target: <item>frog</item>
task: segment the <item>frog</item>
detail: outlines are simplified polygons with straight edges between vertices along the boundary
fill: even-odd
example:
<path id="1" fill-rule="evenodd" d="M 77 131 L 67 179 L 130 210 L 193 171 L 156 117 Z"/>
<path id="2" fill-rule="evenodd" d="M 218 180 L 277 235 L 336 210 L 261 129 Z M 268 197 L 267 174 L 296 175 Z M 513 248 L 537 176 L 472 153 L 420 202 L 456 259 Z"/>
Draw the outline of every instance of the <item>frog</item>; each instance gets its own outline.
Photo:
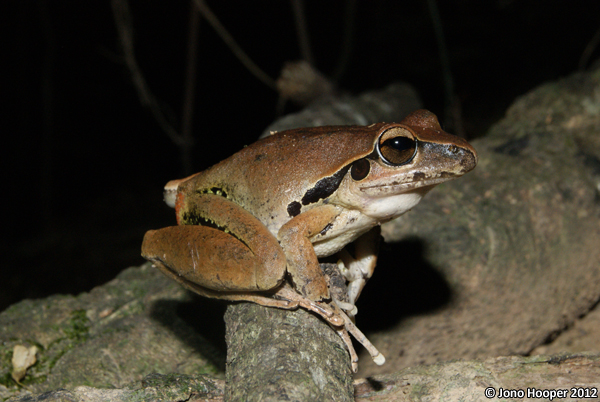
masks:
<path id="1" fill-rule="evenodd" d="M 291 310 L 302 308 L 319 315 L 341 336 L 348 350 L 353 372 L 357 370 L 358 358 L 350 338 L 351 333 L 367 350 L 376 364 L 384 364 L 385 358 L 355 325 L 356 302 L 367 281 L 372 277 L 376 265 L 381 225 L 411 210 L 435 186 L 463 175 L 476 167 L 477 152 L 466 140 L 443 131 L 435 113 L 422 109 L 411 113 L 398 123 L 377 123 L 365 126 L 328 126 L 299 128 L 274 133 L 242 149 L 230 157 L 199 173 L 166 183 L 164 194 L 165 203 L 175 208 L 177 225 L 146 232 L 142 245 L 142 255 L 167 276 L 202 296 L 237 302 L 252 302 L 264 306 Z M 331 297 L 330 285 L 320 266 L 320 259 L 337 255 L 339 270 L 347 282 L 345 299 Z M 353 244 L 353 252 L 348 251 L 348 244 Z"/>

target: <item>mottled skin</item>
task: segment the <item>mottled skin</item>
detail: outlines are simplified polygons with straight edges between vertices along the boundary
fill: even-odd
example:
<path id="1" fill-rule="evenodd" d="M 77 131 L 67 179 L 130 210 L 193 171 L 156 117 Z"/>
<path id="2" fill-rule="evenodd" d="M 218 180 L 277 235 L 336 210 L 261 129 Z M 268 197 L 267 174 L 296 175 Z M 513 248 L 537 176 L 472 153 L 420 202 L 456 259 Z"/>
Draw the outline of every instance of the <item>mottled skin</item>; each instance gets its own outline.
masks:
<path id="1" fill-rule="evenodd" d="M 384 360 L 340 308 L 355 314 L 354 303 L 375 267 L 378 226 L 408 211 L 435 185 L 460 176 L 474 168 L 477 161 L 476 152 L 466 141 L 442 131 L 434 114 L 420 109 L 407 117 L 400 123 L 380 123 L 367 126 L 338 126 L 296 129 L 277 133 L 246 147 L 229 158 L 206 170 L 184 179 L 169 182 L 165 188 L 165 200 L 176 209 L 178 226 L 147 232 L 141 253 L 164 272 L 194 291 L 206 296 L 234 300 L 245 300 L 280 308 L 304 307 L 321 315 L 336 327 L 344 326 L 366 346 L 380 364 Z M 339 254 L 344 263 L 340 268 L 348 281 L 349 304 L 330 300 L 328 286 L 317 259 L 338 253 L 349 243 L 357 240 L 355 257 L 344 251 Z"/>

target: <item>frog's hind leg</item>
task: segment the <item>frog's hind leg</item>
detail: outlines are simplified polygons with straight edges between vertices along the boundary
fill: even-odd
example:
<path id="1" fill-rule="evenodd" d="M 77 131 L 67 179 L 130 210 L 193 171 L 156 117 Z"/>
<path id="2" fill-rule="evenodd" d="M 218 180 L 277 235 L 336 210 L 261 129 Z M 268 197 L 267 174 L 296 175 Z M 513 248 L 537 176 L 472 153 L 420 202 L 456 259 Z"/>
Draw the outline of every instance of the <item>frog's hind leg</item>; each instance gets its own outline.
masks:
<path id="1" fill-rule="evenodd" d="M 241 301 L 252 302 L 263 306 L 291 310 L 297 309 L 299 305 L 297 301 L 285 299 L 276 299 L 251 292 L 222 292 L 209 289 L 201 286 L 189 280 L 175 272 L 159 261 L 153 261 L 153 266 L 159 269 L 162 273 L 178 282 L 187 289 L 205 297 L 213 298 L 237 302 Z"/>
<path id="2" fill-rule="evenodd" d="M 344 326 L 344 319 L 328 304 L 312 301 L 298 293 L 285 282 L 274 294 L 274 296 L 295 303 L 306 310 L 311 311 L 319 315 L 329 323 L 335 327 L 340 327 Z M 337 310 L 341 312 L 338 308 Z"/>
<path id="3" fill-rule="evenodd" d="M 371 356 L 374 362 L 378 365 L 383 365 L 386 360 L 383 354 L 381 354 L 378 350 L 360 330 L 356 326 L 346 314 L 342 312 L 342 315 L 345 321 L 345 330 L 352 334 L 356 340 L 362 344 Z"/>
<path id="4" fill-rule="evenodd" d="M 283 282 L 286 271 L 286 258 L 276 239 L 259 221 L 250 216 L 248 219 L 245 236 L 248 240 L 242 240 L 231 232 L 207 226 L 195 225 L 182 225 L 147 231 L 142 246 L 142 256 L 152 262 L 164 273 L 181 283 L 189 282 L 210 290 L 220 292 L 236 292 L 243 293 L 268 291 L 276 288 Z"/>
<path id="5" fill-rule="evenodd" d="M 348 349 L 350 355 L 351 361 L 352 372 L 355 373 L 358 371 L 358 356 L 355 350 L 348 332 L 345 328 L 340 329 L 336 329 L 336 331 L 343 341 Z"/>
<path id="6" fill-rule="evenodd" d="M 284 284 L 274 295 L 292 301 L 297 302 L 299 306 L 320 315 L 333 327 L 340 336 L 346 345 L 350 354 L 354 373 L 356 371 L 358 358 L 355 351 L 348 333 L 352 334 L 358 342 L 362 344 L 369 353 L 376 364 L 382 366 L 385 362 L 385 358 L 361 331 L 356 326 L 348 316 L 334 302 L 327 304 L 314 302 L 304 297 L 293 290 L 288 284 Z"/>

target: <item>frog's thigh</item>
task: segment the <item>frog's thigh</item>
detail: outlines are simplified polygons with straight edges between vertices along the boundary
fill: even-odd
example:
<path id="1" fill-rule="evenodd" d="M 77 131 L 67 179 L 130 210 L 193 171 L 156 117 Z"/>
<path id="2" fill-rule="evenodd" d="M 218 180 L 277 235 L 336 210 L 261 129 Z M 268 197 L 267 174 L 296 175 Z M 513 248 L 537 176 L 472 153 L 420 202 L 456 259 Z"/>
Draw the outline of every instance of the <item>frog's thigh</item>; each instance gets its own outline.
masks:
<path id="1" fill-rule="evenodd" d="M 142 256 L 154 262 L 160 262 L 156 265 L 163 270 L 167 269 L 188 281 L 209 289 L 220 291 L 258 291 L 272 289 L 281 283 L 285 274 L 286 262 L 285 256 L 276 239 L 260 221 L 235 203 L 218 196 L 202 196 L 186 206 L 186 213 L 199 218 L 208 217 L 218 227 L 228 229 L 228 234 L 224 230 L 198 225 L 182 225 L 147 232 L 142 247 Z"/>
<path id="2" fill-rule="evenodd" d="M 329 298 L 328 288 L 312 244 L 309 238 L 322 230 L 339 215 L 339 211 L 334 206 L 324 205 L 299 214 L 282 226 L 278 233 L 278 238 L 287 258 L 287 269 L 291 276 L 297 290 L 310 300 L 316 301 Z"/>
<path id="3" fill-rule="evenodd" d="M 188 202 L 185 208 L 190 214 L 207 219 L 219 228 L 233 235 L 236 239 L 250 250 L 256 261 L 255 273 L 258 289 L 263 290 L 272 289 L 282 282 L 285 272 L 286 260 L 285 255 L 276 238 L 260 220 L 236 203 L 222 196 L 211 194 L 203 194 L 187 198 Z"/>

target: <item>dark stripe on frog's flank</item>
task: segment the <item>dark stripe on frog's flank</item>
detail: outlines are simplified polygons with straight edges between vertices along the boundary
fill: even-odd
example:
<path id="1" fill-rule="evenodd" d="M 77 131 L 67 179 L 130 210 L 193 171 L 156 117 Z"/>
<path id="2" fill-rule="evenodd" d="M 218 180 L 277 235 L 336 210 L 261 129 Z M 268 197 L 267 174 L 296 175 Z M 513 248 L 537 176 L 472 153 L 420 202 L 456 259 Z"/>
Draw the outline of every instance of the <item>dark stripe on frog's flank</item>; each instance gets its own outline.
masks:
<path id="1" fill-rule="evenodd" d="M 298 201 L 294 201 L 289 204 L 288 205 L 287 210 L 290 217 L 294 217 L 300 214 L 301 209 L 301 205 Z"/>
<path id="2" fill-rule="evenodd" d="M 323 178 L 316 183 L 314 187 L 306 191 L 306 192 L 302 198 L 302 205 L 306 205 L 317 202 L 328 197 L 336 191 L 351 165 L 347 165 L 331 176 Z"/>
<path id="3" fill-rule="evenodd" d="M 331 176 L 319 180 L 311 189 L 307 190 L 301 200 L 303 202 L 294 201 L 288 204 L 287 210 L 290 217 L 294 217 L 300 214 L 302 206 L 317 202 L 322 199 L 325 199 L 335 192 L 338 188 L 341 182 L 348 171 L 351 165 L 347 165 Z"/>
<path id="4" fill-rule="evenodd" d="M 236 233 L 229 230 L 226 226 L 222 226 L 213 220 L 202 216 L 196 212 L 192 211 L 193 212 L 185 212 L 182 217 L 183 225 L 193 225 L 209 227 L 220 231 L 228 234 L 234 237 L 249 248 L 250 247 L 243 238 L 239 237 Z"/>

